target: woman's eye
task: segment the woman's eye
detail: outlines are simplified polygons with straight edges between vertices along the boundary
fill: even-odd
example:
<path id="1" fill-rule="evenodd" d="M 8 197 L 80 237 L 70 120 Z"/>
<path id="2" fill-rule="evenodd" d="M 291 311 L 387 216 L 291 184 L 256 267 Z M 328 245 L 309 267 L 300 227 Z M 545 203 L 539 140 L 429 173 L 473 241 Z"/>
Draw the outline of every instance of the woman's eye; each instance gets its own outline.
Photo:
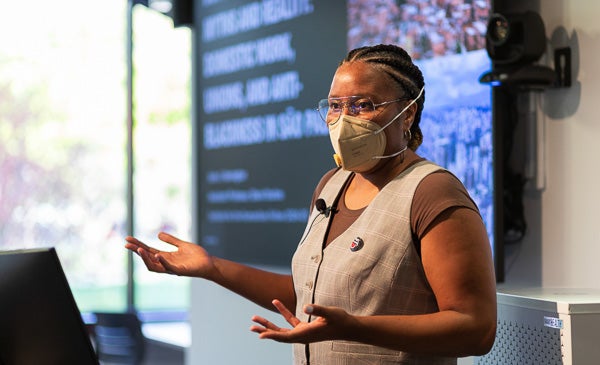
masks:
<path id="1" fill-rule="evenodd" d="M 373 111 L 372 110 L 373 108 L 371 103 L 368 101 L 360 101 L 355 104 L 357 109 L 363 112 Z"/>

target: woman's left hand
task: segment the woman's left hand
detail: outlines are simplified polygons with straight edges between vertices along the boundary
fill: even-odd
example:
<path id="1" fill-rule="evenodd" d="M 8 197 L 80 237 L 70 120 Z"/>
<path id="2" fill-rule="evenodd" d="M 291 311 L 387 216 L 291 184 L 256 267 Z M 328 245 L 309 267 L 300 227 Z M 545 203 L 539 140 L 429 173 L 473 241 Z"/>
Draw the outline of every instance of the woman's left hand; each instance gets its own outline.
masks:
<path id="1" fill-rule="evenodd" d="M 346 330 L 353 320 L 353 316 L 350 315 L 342 309 L 335 307 L 329 307 L 314 305 L 305 305 L 304 312 L 315 318 L 310 322 L 302 322 L 287 308 L 278 300 L 274 300 L 273 304 L 292 328 L 282 328 L 262 317 L 258 316 L 253 316 L 251 320 L 259 325 L 252 325 L 250 330 L 259 334 L 259 338 L 264 339 L 271 339 L 279 342 L 290 343 L 309 343 L 327 340 L 342 339 L 343 333 L 350 333 Z"/>

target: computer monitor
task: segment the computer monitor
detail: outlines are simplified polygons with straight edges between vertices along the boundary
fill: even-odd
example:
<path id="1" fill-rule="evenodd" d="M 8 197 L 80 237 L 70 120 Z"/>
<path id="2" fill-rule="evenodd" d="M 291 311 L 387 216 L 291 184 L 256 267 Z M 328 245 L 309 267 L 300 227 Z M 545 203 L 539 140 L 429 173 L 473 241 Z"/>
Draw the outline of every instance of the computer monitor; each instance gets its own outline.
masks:
<path id="1" fill-rule="evenodd" d="M 54 247 L 0 252 L 0 365 L 89 364 L 99 364 L 97 357 Z"/>

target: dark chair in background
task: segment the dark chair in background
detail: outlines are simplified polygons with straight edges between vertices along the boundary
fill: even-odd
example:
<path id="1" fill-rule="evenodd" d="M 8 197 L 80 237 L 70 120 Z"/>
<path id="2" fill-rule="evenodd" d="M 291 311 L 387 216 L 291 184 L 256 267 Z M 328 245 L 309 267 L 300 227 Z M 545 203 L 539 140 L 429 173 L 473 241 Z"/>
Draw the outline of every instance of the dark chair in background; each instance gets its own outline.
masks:
<path id="1" fill-rule="evenodd" d="M 138 365 L 142 363 L 145 351 L 145 340 L 141 328 L 141 323 L 138 317 L 135 313 L 103 313 L 97 312 L 93 315 L 97 318 L 93 327 L 93 337 L 99 360 L 103 364 L 125 364 Z"/>

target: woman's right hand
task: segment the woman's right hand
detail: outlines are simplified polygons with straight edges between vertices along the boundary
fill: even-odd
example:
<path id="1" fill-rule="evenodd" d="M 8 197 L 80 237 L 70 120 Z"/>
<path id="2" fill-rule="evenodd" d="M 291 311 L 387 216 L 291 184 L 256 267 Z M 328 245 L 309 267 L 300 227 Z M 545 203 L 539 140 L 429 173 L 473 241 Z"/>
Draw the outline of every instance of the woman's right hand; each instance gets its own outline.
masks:
<path id="1" fill-rule="evenodd" d="M 199 245 L 181 240 L 176 237 L 161 231 L 157 237 L 162 241 L 176 247 L 178 249 L 171 252 L 158 250 L 145 244 L 134 237 L 129 236 L 125 238 L 127 242 L 124 247 L 138 254 L 144 262 L 148 270 L 159 273 L 168 273 L 183 276 L 188 276 L 199 277 L 208 279 L 215 274 L 216 269 L 212 258 L 205 249 Z"/>

